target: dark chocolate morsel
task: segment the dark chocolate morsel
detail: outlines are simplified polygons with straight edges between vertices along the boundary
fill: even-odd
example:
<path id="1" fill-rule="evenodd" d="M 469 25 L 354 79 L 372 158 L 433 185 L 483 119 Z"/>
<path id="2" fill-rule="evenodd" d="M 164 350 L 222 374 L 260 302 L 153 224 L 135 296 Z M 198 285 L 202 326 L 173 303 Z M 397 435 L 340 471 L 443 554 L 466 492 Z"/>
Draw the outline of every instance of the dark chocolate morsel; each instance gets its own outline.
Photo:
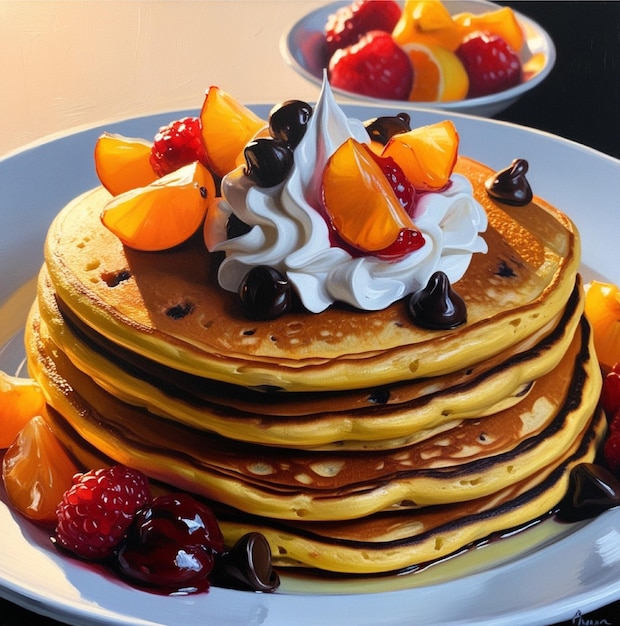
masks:
<path id="1" fill-rule="evenodd" d="M 404 112 L 402 112 L 395 116 L 383 116 L 371 119 L 365 122 L 364 125 L 371 139 L 372 140 L 384 145 L 390 140 L 393 135 L 410 131 L 410 115 Z"/>
<path id="2" fill-rule="evenodd" d="M 602 466 L 591 463 L 580 463 L 572 469 L 569 478 L 569 484 L 566 494 L 560 503 L 556 518 L 562 521 L 571 522 L 586 520 L 598 515 L 606 510 L 620 505 L 620 481 L 608 470 Z"/>
<path id="3" fill-rule="evenodd" d="M 293 153 L 285 142 L 269 137 L 261 137 L 251 141 L 244 147 L 244 155 L 246 162 L 246 173 L 259 187 L 271 187 L 279 184 L 284 181 L 293 164 Z"/>
<path id="4" fill-rule="evenodd" d="M 194 309 L 194 305 L 190 302 L 186 301 L 168 308 L 165 312 L 168 317 L 175 320 L 179 320 L 189 315 Z"/>
<path id="5" fill-rule="evenodd" d="M 233 213 L 231 213 L 227 220 L 226 227 L 226 233 L 228 239 L 232 239 L 245 234 L 251 230 L 250 226 L 244 222 Z"/>
<path id="6" fill-rule="evenodd" d="M 275 106 L 271 111 L 269 115 L 269 127 L 271 136 L 284 142 L 293 150 L 299 143 L 303 137 L 306 131 L 307 125 L 312 115 L 312 107 L 306 102 L 299 100 L 288 100 Z"/>
<path id="7" fill-rule="evenodd" d="M 467 318 L 466 306 L 463 300 L 453 289 L 448 278 L 445 273 L 438 271 L 433 274 L 424 288 L 411 295 L 408 302 L 408 311 L 414 323 L 422 327 L 434 330 L 445 330 L 454 328 L 466 322 Z"/>
<path id="8" fill-rule="evenodd" d="M 272 569 L 271 552 L 268 542 L 262 534 L 257 532 L 252 532 L 241 537 L 229 552 L 225 552 L 218 556 L 215 566 L 209 577 L 212 585 L 228 588 L 266 592 L 273 592 L 280 584 L 279 575 Z"/>
<path id="9" fill-rule="evenodd" d="M 390 398 L 390 392 L 389 388 L 377 388 L 370 393 L 368 397 L 368 401 L 374 404 L 387 404 Z"/>
<path id="10" fill-rule="evenodd" d="M 529 167 L 528 162 L 524 159 L 514 159 L 510 166 L 489 177 L 485 182 L 485 187 L 489 196 L 504 203 L 516 206 L 523 206 L 531 202 L 533 195 L 532 191 L 526 176 Z"/>
<path id="11" fill-rule="evenodd" d="M 292 289 L 287 279 L 274 268 L 267 266 L 256 266 L 249 271 L 243 279 L 239 288 L 239 296 L 246 316 L 251 319 L 258 320 L 274 319 L 290 310 L 292 301 Z"/>

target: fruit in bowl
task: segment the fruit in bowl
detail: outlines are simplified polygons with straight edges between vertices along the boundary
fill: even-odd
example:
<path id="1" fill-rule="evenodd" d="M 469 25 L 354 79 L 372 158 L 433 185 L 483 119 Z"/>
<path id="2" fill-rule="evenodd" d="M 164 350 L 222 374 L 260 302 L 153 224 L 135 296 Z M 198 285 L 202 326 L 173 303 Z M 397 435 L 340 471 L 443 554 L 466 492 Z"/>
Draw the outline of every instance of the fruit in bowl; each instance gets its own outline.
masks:
<path id="1" fill-rule="evenodd" d="M 451 14 L 440 0 L 407 0 L 402 7 L 393 0 L 356 0 L 329 15 L 325 28 L 326 67 L 331 85 L 338 89 L 374 98 L 423 102 L 449 102 L 495 94 L 520 84 L 524 78 L 524 69 L 520 54 L 525 44 L 524 31 L 510 7 L 495 8 L 476 14 L 466 12 Z"/>

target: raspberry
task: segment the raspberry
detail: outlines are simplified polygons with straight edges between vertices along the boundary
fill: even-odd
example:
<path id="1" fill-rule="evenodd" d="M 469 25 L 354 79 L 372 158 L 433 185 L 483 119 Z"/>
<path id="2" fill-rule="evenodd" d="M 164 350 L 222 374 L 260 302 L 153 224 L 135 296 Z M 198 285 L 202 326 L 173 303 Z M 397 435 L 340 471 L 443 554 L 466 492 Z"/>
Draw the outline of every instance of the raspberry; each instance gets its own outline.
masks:
<path id="1" fill-rule="evenodd" d="M 92 470 L 75 476 L 73 484 L 65 493 L 57 509 L 57 525 L 55 534 L 57 545 L 85 559 L 103 559 L 112 555 L 125 537 L 126 532 L 137 510 L 150 500 L 150 492 L 146 476 L 140 472 L 119 465 L 104 469 Z"/>
<path id="2" fill-rule="evenodd" d="M 361 37 L 356 44 L 337 51 L 332 57 L 329 64 L 330 81 L 332 86 L 363 95 L 384 99 L 407 100 L 413 81 L 413 70 L 408 56 L 394 41 L 390 34 L 380 31 L 372 31 Z"/>
<path id="3" fill-rule="evenodd" d="M 372 30 L 379 30 L 391 33 L 401 16 L 401 7 L 393 0 L 359 0 L 337 10 L 337 11 L 329 16 L 325 30 L 328 55 L 332 56 L 336 50 L 355 44 L 361 36 Z"/>
<path id="4" fill-rule="evenodd" d="M 163 176 L 182 167 L 198 160 L 207 167 L 207 159 L 202 140 L 200 119 L 196 117 L 185 117 L 159 129 L 154 141 L 150 156 L 150 165 L 159 177 Z"/>
<path id="5" fill-rule="evenodd" d="M 504 39 L 499 36 L 479 32 L 475 32 L 466 37 L 457 50 L 456 54 L 462 62 L 469 77 L 469 89 L 467 97 L 472 98 L 496 93 L 514 86 L 520 83 L 522 79 L 522 66 L 519 57 L 508 45 Z"/>

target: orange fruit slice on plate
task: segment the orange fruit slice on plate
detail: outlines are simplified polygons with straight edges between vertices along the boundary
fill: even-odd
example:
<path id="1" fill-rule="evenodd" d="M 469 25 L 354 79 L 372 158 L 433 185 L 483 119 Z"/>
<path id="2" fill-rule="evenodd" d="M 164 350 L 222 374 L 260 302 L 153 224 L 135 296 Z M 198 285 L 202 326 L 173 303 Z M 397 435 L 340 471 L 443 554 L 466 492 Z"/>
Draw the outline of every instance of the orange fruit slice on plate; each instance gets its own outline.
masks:
<path id="1" fill-rule="evenodd" d="M 267 123 L 256 115 L 249 109 L 218 87 L 213 86 L 208 89 L 200 114 L 203 142 L 210 167 L 218 176 L 222 177 L 236 167 L 238 157 L 245 146 Z"/>
<path id="2" fill-rule="evenodd" d="M 593 338 L 596 354 L 603 366 L 610 368 L 620 360 L 620 288 L 614 284 L 597 281 L 591 281 L 586 288 L 585 305 L 585 314 L 593 329 Z"/>
<path id="3" fill-rule="evenodd" d="M 455 22 L 447 9 L 440 0 L 406 0 L 401 17 L 391 34 L 398 45 L 402 46 L 408 43 L 421 43 L 431 45 L 438 45 L 453 51 L 458 47 L 462 40 L 462 34 L 461 27 Z"/>
<path id="4" fill-rule="evenodd" d="M 413 129 L 407 132 L 394 135 L 385 146 L 381 156 L 391 156 L 401 168 L 404 174 L 417 190 L 424 191 L 438 191 L 446 186 L 454 168 L 458 156 L 459 136 L 453 123 L 449 119 L 437 123 Z"/>
<path id="5" fill-rule="evenodd" d="M 30 419 L 37 415 L 42 415 L 45 408 L 45 400 L 39 385 L 32 379 L 13 376 L 0 371 L 0 450 L 9 447 L 19 432 Z"/>
<path id="6" fill-rule="evenodd" d="M 206 214 L 209 203 L 215 198 L 216 190 L 214 179 L 210 172 L 200 162 L 195 162 L 158 179 L 147 186 L 131 190 L 112 199 L 105 207 L 101 216 L 103 224 L 119 238 L 126 246 L 143 251 L 157 251 L 171 248 L 189 239 L 200 227 Z"/>
<path id="7" fill-rule="evenodd" d="M 415 228 L 411 219 L 399 202 L 382 170 L 369 147 L 350 138 L 339 147 L 329 159 L 324 170 L 322 181 L 323 201 L 328 216 L 333 226 L 344 241 L 362 251 L 370 253 L 384 250 L 396 241 L 403 230 L 411 230 Z"/>
<path id="8" fill-rule="evenodd" d="M 149 161 L 152 143 L 140 138 L 131 138 L 116 134 L 104 133 L 98 139 L 95 145 L 94 153 L 95 169 L 101 183 L 111 194 L 115 196 L 135 188 L 148 185 L 158 177 L 152 168 Z"/>
<path id="9" fill-rule="evenodd" d="M 409 96 L 410 101 L 424 102 L 461 100 L 467 96 L 469 81 L 467 73 L 461 61 L 454 52 L 440 46 L 415 43 L 409 43 L 401 47 L 409 57 L 413 68 L 414 80 Z"/>
<path id="10" fill-rule="evenodd" d="M 462 28 L 462 35 L 464 36 L 472 32 L 479 31 L 485 32 L 497 35 L 503 38 L 513 51 L 519 53 L 524 43 L 525 39 L 524 31 L 518 21 L 515 14 L 511 8 L 507 7 L 478 14 L 466 13 L 461 13 L 453 16 L 453 20 Z"/>
<path id="11" fill-rule="evenodd" d="M 12 506 L 23 515 L 32 520 L 45 523 L 55 523 L 57 506 L 66 490 L 72 485 L 72 476 L 80 470 L 55 435 L 42 416 L 35 416 L 27 422 L 5 454 L 2 467 L 2 475 L 8 498 Z"/>

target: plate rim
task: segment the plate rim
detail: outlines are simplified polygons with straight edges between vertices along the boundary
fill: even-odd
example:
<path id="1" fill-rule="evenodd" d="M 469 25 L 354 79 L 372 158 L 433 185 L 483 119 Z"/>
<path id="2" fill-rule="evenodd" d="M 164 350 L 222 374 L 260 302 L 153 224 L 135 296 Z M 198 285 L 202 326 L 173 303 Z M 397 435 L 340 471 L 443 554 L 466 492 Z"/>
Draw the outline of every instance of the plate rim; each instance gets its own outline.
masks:
<path id="1" fill-rule="evenodd" d="M 448 116 L 469 121 L 475 125 L 481 124 L 485 126 L 491 125 L 496 128 L 508 128 L 520 133 L 528 135 L 546 137 L 558 142 L 560 146 L 565 146 L 585 152 L 586 156 L 590 154 L 599 158 L 609 159 L 613 166 L 620 170 L 620 160 L 573 141 L 552 135 L 543 131 L 539 131 L 503 121 L 482 119 L 464 113 L 452 113 Z M 613 601 L 616 597 L 620 597 L 620 575 L 618 580 L 607 586 L 607 595 L 599 596 L 595 598 L 588 597 L 575 597 L 575 601 L 579 601 L 579 608 L 583 611 L 588 608 L 594 609 L 598 607 L 601 602 Z M 103 125 L 99 122 L 77 131 L 69 130 L 47 141 L 42 140 L 19 149 L 16 154 L 28 156 L 28 151 L 35 151 L 43 145 L 49 145 L 77 135 L 82 135 L 86 131 L 101 129 Z M 12 595 L 11 600 L 21 604 L 20 599 L 27 603 L 26 608 L 37 610 L 41 612 L 42 607 L 41 603 L 45 601 L 45 597 L 35 595 L 29 598 L 20 594 L 20 590 L 14 587 L 8 590 L 3 579 L 0 583 L 0 596 Z M 521 623 L 537 623 L 531 619 L 558 619 L 566 617 L 564 609 L 557 608 L 554 613 L 544 612 L 545 608 L 536 607 L 517 617 L 526 620 Z M 597 520 L 613 520 L 616 527 L 620 527 L 620 509 L 606 513 L 585 527 L 592 527 L 593 524 L 606 527 L 607 522 Z M 164 115 L 168 116 L 175 115 L 179 111 L 171 111 L 161 114 L 153 114 L 137 116 L 121 121 L 126 124 L 138 121 L 146 121 Z M 345 110 L 362 109 L 385 109 L 384 105 L 374 105 L 358 103 L 352 104 L 344 104 Z M 86 608 L 86 614 L 91 624 L 93 619 L 102 619 L 97 623 L 109 624 L 108 618 L 98 613 L 92 615 Z M 438 111 L 428 111 L 423 108 L 415 107 L 408 107 L 408 110 L 418 111 L 435 116 L 444 116 L 446 112 Z M 228 590 L 212 589 L 212 596 L 221 596 L 225 599 L 231 594 L 236 594 L 245 592 L 232 592 Z M 418 589 L 404 591 L 386 592 L 379 595 L 391 596 L 395 594 L 407 594 L 411 592 L 416 593 Z M 11 156 L 0 159 L 0 170 L 2 170 Z M 67 614 L 55 612 L 51 615 L 48 610 L 48 616 L 66 618 Z M 13 515 L 2 501 L 2 512 L 7 511 L 9 515 Z M 269 108 L 270 105 L 258 104 L 247 106 Z M 269 604 L 273 601 L 265 596 L 261 600 Z M 475 622 L 477 623 L 491 624 L 495 622 L 487 620 Z M 300 595 L 295 598 L 301 597 L 310 598 L 310 604 L 313 597 L 312 595 Z M 372 596 L 376 598 L 377 594 L 364 594 L 360 597 L 367 597 Z M 135 618 L 131 617 L 127 623 L 136 623 Z M 472 575 L 480 578 L 485 572 Z M 277 595 L 270 598 L 288 597 L 284 595 Z M 57 607 L 53 610 L 63 611 L 63 607 Z M 392 109 L 401 109 L 396 105 L 391 105 Z M 276 623 L 266 619 L 265 624 Z M 334 600 L 327 602 L 330 606 L 334 604 Z M 323 600 L 327 596 L 317 596 Z M 114 623 L 119 623 L 116 615 Z M 343 595 L 331 597 L 343 598 Z M 248 595 L 255 598 L 254 594 Z M 76 616 L 81 619 L 80 614 Z"/>

